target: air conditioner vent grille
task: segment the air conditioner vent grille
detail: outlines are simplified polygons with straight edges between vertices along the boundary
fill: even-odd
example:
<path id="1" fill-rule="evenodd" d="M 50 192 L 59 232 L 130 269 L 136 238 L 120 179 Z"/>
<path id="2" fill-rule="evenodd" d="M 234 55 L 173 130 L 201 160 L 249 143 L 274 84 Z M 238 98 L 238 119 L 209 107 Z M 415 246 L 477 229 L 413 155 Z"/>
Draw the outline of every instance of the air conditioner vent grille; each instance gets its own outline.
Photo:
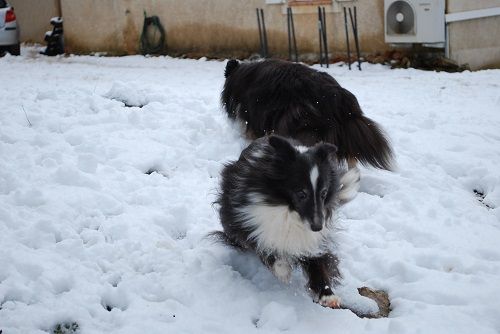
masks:
<path id="1" fill-rule="evenodd" d="M 387 34 L 390 35 L 411 34 L 415 34 L 415 14 L 413 9 L 410 4 L 405 1 L 394 1 L 389 7 L 386 14 L 386 20 Z"/>

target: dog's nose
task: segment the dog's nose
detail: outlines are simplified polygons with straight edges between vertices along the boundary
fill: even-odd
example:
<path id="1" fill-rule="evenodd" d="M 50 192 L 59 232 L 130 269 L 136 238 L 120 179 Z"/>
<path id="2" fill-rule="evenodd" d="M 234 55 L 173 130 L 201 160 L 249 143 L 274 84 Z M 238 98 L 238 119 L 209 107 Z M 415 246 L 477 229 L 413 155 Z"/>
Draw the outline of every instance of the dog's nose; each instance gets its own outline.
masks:
<path id="1" fill-rule="evenodd" d="M 318 226 L 315 225 L 311 226 L 311 230 L 314 232 L 318 232 L 322 230 L 322 226 Z"/>
<path id="2" fill-rule="evenodd" d="M 311 224 L 310 225 L 312 231 L 315 232 L 321 231 L 323 226 L 322 221 L 320 220 L 315 219 L 315 221 Z"/>

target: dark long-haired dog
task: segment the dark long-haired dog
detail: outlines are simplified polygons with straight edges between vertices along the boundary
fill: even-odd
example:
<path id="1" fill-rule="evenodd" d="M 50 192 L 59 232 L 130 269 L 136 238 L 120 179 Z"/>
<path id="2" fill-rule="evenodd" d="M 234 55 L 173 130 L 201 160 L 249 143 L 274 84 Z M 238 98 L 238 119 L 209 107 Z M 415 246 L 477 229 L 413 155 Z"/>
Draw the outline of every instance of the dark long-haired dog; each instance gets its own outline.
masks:
<path id="1" fill-rule="evenodd" d="M 253 141 L 241 154 L 238 160 L 225 166 L 222 172 L 221 191 L 216 203 L 220 206 L 219 213 L 224 232 L 215 232 L 211 234 L 228 244 L 241 250 L 255 252 L 262 261 L 278 279 L 285 282 L 289 281 L 293 266 L 301 266 L 308 279 L 308 285 L 316 301 L 326 307 L 340 307 L 340 299 L 334 295 L 332 288 L 339 278 L 338 263 L 337 257 L 331 252 L 332 240 L 332 216 L 338 206 L 352 199 L 357 193 L 359 186 L 359 170 L 354 168 L 347 171 L 339 169 L 335 145 L 320 143 L 312 147 L 296 146 L 294 142 L 279 136 L 266 136 Z"/>
<path id="2" fill-rule="evenodd" d="M 352 167 L 357 161 L 383 169 L 391 169 L 393 154 L 387 138 L 377 123 L 364 116 L 355 96 L 339 85 L 335 79 L 326 73 L 317 71 L 305 65 L 277 60 L 267 60 L 259 62 L 241 63 L 232 59 L 226 64 L 225 74 L 226 80 L 221 97 L 221 101 L 229 117 L 241 121 L 246 128 L 246 135 L 250 140 L 270 134 L 276 134 L 295 139 L 308 147 L 320 142 L 332 143 L 338 147 L 337 156 L 339 160 L 346 161 Z"/>

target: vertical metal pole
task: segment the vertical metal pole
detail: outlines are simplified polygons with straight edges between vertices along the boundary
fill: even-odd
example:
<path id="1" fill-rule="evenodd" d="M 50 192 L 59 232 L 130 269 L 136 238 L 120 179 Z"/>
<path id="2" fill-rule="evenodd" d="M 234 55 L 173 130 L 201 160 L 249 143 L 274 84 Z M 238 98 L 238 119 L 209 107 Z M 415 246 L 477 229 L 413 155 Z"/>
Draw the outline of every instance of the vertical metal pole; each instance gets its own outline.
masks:
<path id="1" fill-rule="evenodd" d="M 263 47 L 263 41 L 261 25 L 260 17 L 260 13 L 258 8 L 256 8 L 257 19 L 259 34 L 260 52 L 261 57 L 263 57 L 264 48 Z"/>
<path id="2" fill-rule="evenodd" d="M 322 29 L 322 22 L 321 24 L 322 18 L 321 9 L 322 8 L 318 7 L 318 30 L 319 34 L 320 50 L 320 66 L 323 67 L 323 46 Z"/>
<path id="3" fill-rule="evenodd" d="M 295 62 L 298 62 L 298 55 L 296 39 L 294 24 L 293 13 L 291 8 L 290 7 L 290 12 L 291 24 L 293 41 L 293 45 L 295 57 Z"/>
<path id="4" fill-rule="evenodd" d="M 322 30 L 324 42 L 322 43 L 324 44 L 325 58 L 326 67 L 329 68 L 328 49 L 327 39 L 327 35 L 326 20 L 325 7 L 322 7 Z"/>
<path id="5" fill-rule="evenodd" d="M 361 72 L 361 65 L 360 52 L 358 28 L 357 13 L 357 8 L 358 7 L 354 6 L 354 19 L 356 28 L 355 35 L 356 39 L 355 39 L 357 51 L 358 61 L 358 67 Z"/>
<path id="6" fill-rule="evenodd" d="M 354 8 L 354 18 L 350 7 L 349 10 L 349 14 L 353 30 L 354 40 L 355 38 L 355 44 L 358 61 L 358 69 L 361 70 L 360 50 L 359 49 L 358 31 L 357 20 L 357 13 L 355 5 Z"/>
<path id="7" fill-rule="evenodd" d="M 56 8 L 57 16 L 62 17 L 62 11 L 61 0 L 57 0 L 56 3 Z"/>
<path id="8" fill-rule="evenodd" d="M 291 8 L 287 7 L 287 24 L 288 42 L 288 46 L 289 60 L 292 61 L 292 50 L 291 31 L 291 16 L 290 9 Z"/>
<path id="9" fill-rule="evenodd" d="M 261 14 L 262 26 L 263 33 L 264 47 L 264 57 L 267 58 L 268 56 L 268 46 L 266 29 L 263 9 L 260 9 Z"/>
<path id="10" fill-rule="evenodd" d="M 450 39 L 449 30 L 449 23 L 445 23 L 445 58 L 449 59 L 450 57 L 450 42 L 449 37 Z"/>
<path id="11" fill-rule="evenodd" d="M 346 37 L 347 52 L 348 58 L 348 67 L 350 71 L 351 69 L 350 54 L 349 37 L 347 21 L 347 11 L 345 7 L 343 8 L 344 14 L 344 22 Z"/>

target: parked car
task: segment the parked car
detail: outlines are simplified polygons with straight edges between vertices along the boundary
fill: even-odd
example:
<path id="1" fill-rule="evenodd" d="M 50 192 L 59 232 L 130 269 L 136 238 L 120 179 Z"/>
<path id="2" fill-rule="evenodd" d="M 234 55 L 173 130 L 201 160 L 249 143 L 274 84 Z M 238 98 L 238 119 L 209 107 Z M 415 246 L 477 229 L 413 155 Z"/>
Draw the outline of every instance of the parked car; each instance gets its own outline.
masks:
<path id="1" fill-rule="evenodd" d="M 20 49 L 19 30 L 14 9 L 6 0 L 0 0 L 0 53 L 6 51 L 13 55 L 20 55 Z"/>

